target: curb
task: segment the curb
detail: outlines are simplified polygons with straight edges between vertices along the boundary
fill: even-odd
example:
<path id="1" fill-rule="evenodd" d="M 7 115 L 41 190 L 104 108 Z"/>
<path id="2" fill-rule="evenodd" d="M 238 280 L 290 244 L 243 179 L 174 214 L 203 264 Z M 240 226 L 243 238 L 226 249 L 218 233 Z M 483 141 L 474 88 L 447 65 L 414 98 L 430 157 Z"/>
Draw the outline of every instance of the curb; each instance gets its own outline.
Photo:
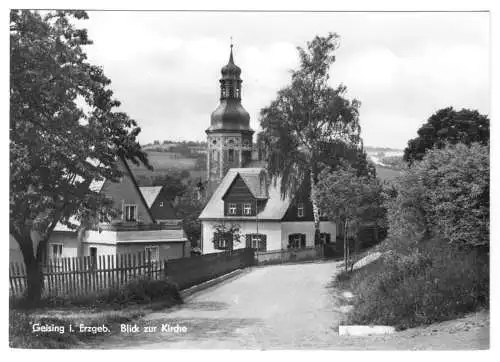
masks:
<path id="1" fill-rule="evenodd" d="M 391 334 L 395 332 L 395 327 L 389 326 L 374 326 L 352 325 L 344 325 L 346 326 L 339 325 L 339 336 L 363 336 L 378 335 Z"/>
<path id="2" fill-rule="evenodd" d="M 196 293 L 209 288 L 213 286 L 221 283 L 227 280 L 237 276 L 241 274 L 246 270 L 242 269 L 237 269 L 233 271 L 215 278 L 196 285 L 190 287 L 186 289 L 180 290 L 180 294 L 183 299 L 188 297 L 195 293 Z"/>

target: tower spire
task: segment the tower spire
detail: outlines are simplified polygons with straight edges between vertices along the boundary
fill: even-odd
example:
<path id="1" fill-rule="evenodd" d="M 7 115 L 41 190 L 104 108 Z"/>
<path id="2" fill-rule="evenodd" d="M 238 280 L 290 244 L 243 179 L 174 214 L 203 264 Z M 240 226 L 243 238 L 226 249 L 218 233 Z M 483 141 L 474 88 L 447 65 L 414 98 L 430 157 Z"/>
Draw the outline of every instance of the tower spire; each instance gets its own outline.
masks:
<path id="1" fill-rule="evenodd" d="M 231 35 L 230 40 L 230 54 L 229 63 L 234 64 L 233 55 L 233 39 Z"/>

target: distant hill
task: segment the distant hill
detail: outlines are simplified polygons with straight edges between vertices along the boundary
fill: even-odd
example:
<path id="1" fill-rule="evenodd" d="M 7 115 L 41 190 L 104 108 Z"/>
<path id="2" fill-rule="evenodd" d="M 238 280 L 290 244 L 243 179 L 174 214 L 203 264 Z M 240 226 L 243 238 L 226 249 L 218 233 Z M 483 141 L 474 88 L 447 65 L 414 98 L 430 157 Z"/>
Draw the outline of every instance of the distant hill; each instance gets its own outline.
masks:
<path id="1" fill-rule="evenodd" d="M 385 147 L 371 146 L 364 146 L 364 149 L 368 152 L 366 153 L 380 152 L 384 152 L 399 153 L 403 154 L 404 152 L 404 150 L 402 149 L 398 149 Z"/>
<path id="2" fill-rule="evenodd" d="M 131 165 L 132 170 L 138 178 L 153 178 L 157 176 L 162 176 L 173 172 L 188 171 L 191 179 L 205 179 L 206 175 L 205 160 L 207 155 L 203 151 L 206 147 L 206 143 L 200 142 L 172 142 L 168 141 L 163 143 L 153 143 L 142 146 L 148 155 L 150 163 L 155 168 L 152 172 L 143 167 Z M 376 166 L 377 176 L 383 180 L 393 180 L 402 173 L 403 168 L 397 166 L 397 162 L 383 163 L 385 157 L 388 162 L 388 160 L 402 158 L 403 150 L 385 147 L 377 147 L 367 146 L 365 149 L 369 158 Z"/>

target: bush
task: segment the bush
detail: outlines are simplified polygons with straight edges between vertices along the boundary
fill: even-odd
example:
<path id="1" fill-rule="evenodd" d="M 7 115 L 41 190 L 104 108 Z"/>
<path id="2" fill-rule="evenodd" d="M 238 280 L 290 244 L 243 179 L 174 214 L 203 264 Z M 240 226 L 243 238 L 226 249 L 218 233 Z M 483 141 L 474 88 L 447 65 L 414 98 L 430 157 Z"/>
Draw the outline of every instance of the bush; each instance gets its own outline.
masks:
<path id="1" fill-rule="evenodd" d="M 144 304 L 160 300 L 164 301 L 165 308 L 177 304 L 182 303 L 182 299 L 176 285 L 164 280 L 152 280 L 139 278 L 130 282 L 125 286 L 108 289 L 98 293 L 92 293 L 82 296 L 51 296 L 43 299 L 37 307 L 79 307 L 88 309 L 92 309 L 97 307 L 101 308 L 116 307 L 120 308 L 125 305 Z M 24 299 L 10 299 L 10 307 L 14 309 L 32 309 L 32 303 Z"/>
<path id="2" fill-rule="evenodd" d="M 173 306 L 173 304 L 181 303 L 182 299 L 176 286 L 169 282 L 161 280 L 136 279 L 122 288 L 112 289 L 98 298 L 98 303 L 115 304 L 140 304 L 149 303 L 161 299 L 165 301 L 171 300 Z"/>
<path id="3" fill-rule="evenodd" d="M 387 201 L 391 234 L 398 237 L 419 240 L 427 239 L 432 235 L 437 236 L 446 241 L 461 246 L 472 247 L 489 244 L 489 147 L 473 143 L 470 147 L 462 144 L 458 144 L 440 149 L 429 150 L 422 161 L 414 164 L 396 183 L 397 196 Z"/>
<path id="4" fill-rule="evenodd" d="M 408 255 L 397 252 L 386 253 L 383 257 L 361 269 L 350 274 L 342 273 L 337 277 L 336 284 L 351 291 L 355 294 L 353 311 L 348 315 L 348 323 L 393 325 L 399 329 L 403 329 L 416 326 L 454 318 L 482 307 L 489 307 L 489 262 L 487 254 L 477 250 L 461 251 L 437 240 L 433 240 L 421 244 L 418 249 L 413 249 Z"/>

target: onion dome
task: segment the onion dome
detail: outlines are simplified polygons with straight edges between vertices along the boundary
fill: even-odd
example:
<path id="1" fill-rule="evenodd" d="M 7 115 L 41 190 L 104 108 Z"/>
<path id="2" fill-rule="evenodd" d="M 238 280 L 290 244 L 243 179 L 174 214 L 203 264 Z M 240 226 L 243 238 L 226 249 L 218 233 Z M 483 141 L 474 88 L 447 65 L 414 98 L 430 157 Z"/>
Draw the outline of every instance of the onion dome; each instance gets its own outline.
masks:
<path id="1" fill-rule="evenodd" d="M 231 43 L 231 50 L 228 64 L 221 69 L 222 78 L 220 80 L 220 103 L 211 116 L 211 124 L 206 132 L 227 131 L 242 131 L 253 132 L 250 127 L 250 114 L 245 110 L 241 104 L 241 86 L 242 80 L 240 79 L 241 69 L 234 62 L 232 50 L 233 46 Z"/>
<path id="2" fill-rule="evenodd" d="M 223 67 L 222 66 L 221 72 L 223 79 L 231 78 L 234 79 L 239 79 L 239 78 L 241 74 L 241 68 L 236 65 L 235 64 L 233 58 L 233 53 L 232 51 L 233 45 L 231 44 L 230 56 L 228 64 Z"/>

